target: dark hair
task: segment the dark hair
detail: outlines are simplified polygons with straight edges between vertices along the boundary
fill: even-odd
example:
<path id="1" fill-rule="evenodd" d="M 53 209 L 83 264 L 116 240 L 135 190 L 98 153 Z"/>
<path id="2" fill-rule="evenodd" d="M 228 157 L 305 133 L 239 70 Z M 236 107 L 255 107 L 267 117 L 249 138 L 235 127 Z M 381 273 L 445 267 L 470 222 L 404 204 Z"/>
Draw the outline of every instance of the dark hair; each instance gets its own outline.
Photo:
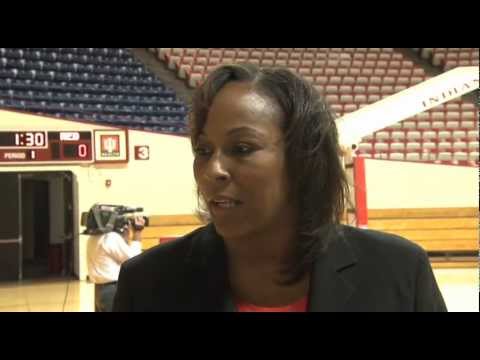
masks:
<path id="1" fill-rule="evenodd" d="M 284 68 L 263 68 L 250 64 L 223 65 L 214 70 L 197 89 L 194 95 L 190 117 L 191 144 L 194 146 L 200 133 L 205 125 L 209 109 L 215 97 L 226 83 L 237 81 L 251 83 L 255 90 L 275 101 L 281 108 L 285 116 L 281 126 L 284 133 L 288 174 L 292 188 L 291 191 L 296 198 L 299 214 L 297 231 L 299 238 L 295 251 L 293 262 L 286 267 L 287 280 L 285 284 L 297 282 L 309 270 L 319 250 L 323 251 L 327 248 L 331 232 L 337 229 L 343 216 L 346 202 L 349 198 L 349 190 L 346 176 L 340 158 L 340 150 L 334 114 L 315 88 L 305 80 Z"/>

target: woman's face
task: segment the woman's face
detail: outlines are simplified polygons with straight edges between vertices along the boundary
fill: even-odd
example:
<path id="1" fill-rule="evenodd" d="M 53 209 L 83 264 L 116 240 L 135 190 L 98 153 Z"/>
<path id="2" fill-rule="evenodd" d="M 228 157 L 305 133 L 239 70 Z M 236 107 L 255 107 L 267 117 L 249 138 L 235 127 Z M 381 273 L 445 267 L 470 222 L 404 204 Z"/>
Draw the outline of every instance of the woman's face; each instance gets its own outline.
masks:
<path id="1" fill-rule="evenodd" d="M 218 233 L 225 238 L 237 238 L 277 232 L 292 221 L 293 207 L 289 198 L 289 185 L 285 155 L 285 146 L 280 124 L 283 119 L 283 112 L 276 102 L 252 89 L 250 84 L 243 82 L 231 82 L 224 86 L 215 98 L 208 114 L 206 123 L 195 145 L 194 175 L 200 192 L 207 205 Z"/>

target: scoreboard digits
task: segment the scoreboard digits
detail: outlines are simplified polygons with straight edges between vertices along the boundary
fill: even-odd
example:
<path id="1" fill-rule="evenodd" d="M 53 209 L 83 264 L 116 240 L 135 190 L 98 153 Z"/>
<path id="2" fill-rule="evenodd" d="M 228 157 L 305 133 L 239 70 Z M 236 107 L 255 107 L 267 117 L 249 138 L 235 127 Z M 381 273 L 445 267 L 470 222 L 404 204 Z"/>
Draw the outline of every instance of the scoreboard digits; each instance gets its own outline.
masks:
<path id="1" fill-rule="evenodd" d="M 78 163 L 93 162 L 93 150 L 92 131 L 0 131 L 0 163 L 7 164 L 64 163 Z"/>

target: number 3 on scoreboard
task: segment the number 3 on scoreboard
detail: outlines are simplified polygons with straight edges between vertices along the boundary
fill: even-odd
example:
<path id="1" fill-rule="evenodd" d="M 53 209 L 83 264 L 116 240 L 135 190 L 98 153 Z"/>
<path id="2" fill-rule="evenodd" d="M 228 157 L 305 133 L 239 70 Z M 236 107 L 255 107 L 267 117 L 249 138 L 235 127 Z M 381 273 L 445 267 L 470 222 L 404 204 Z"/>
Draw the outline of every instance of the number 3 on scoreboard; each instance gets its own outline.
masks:
<path id="1" fill-rule="evenodd" d="M 149 160 L 149 146 L 135 146 L 135 159 L 138 160 Z"/>

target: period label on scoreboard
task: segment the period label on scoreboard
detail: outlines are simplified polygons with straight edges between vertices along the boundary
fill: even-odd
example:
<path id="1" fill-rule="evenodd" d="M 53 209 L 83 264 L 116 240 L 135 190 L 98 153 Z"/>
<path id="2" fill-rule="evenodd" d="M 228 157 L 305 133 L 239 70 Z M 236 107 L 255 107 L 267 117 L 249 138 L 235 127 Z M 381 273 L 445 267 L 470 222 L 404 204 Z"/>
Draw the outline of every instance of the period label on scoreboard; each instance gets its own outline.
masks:
<path id="1" fill-rule="evenodd" d="M 36 164 L 77 163 L 89 163 L 93 162 L 93 142 L 92 131 L 0 131 L 0 164 Z"/>

